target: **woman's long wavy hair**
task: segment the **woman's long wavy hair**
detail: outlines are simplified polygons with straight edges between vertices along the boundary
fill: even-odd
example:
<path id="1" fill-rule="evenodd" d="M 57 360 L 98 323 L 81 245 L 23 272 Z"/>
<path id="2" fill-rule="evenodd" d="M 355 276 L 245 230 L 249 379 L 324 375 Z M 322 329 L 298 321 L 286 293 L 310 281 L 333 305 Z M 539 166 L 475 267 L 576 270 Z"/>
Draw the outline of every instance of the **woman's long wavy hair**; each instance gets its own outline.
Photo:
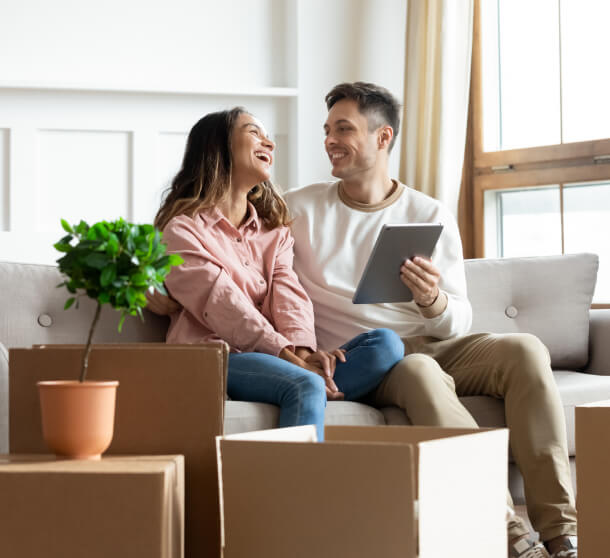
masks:
<path id="1" fill-rule="evenodd" d="M 239 115 L 248 112 L 242 107 L 236 107 L 230 110 L 211 113 L 203 117 L 194 125 L 189 134 L 181 168 L 165 193 L 163 201 L 154 221 L 155 226 L 162 230 L 174 216 L 185 214 L 191 218 L 201 210 L 215 206 L 228 194 L 231 186 L 232 165 L 231 146 L 231 137 Z M 279 192 L 270 181 L 265 181 L 253 187 L 247 198 L 254 206 L 259 216 L 267 227 L 271 229 L 289 224 L 289 211 Z"/>

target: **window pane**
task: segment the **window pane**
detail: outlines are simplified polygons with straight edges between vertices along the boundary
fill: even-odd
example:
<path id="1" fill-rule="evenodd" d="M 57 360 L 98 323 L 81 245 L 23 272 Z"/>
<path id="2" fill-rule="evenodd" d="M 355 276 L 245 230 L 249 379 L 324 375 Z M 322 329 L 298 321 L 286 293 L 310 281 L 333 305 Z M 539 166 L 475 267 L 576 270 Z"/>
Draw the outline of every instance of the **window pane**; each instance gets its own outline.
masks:
<path id="1" fill-rule="evenodd" d="M 564 186 L 564 225 L 565 253 L 586 252 L 598 253 L 600 261 L 594 302 L 605 303 L 610 302 L 610 182 L 592 184 L 574 184 Z"/>
<path id="2" fill-rule="evenodd" d="M 563 142 L 583 141 L 610 137 L 610 109 L 608 96 L 610 91 L 610 73 L 608 69 L 608 57 L 610 53 L 610 35 L 608 28 L 610 17 L 610 3 L 606 0 L 561 0 L 562 73 L 563 99 Z"/>
<path id="3" fill-rule="evenodd" d="M 560 198 L 558 185 L 541 188 L 531 188 L 520 190 L 501 191 L 497 193 L 498 227 L 498 253 L 502 257 L 532 256 L 562 254 L 561 235 Z"/>
<path id="4" fill-rule="evenodd" d="M 560 143 L 559 44 L 559 0 L 482 0 L 481 5 L 484 150 L 489 151 L 547 145 Z"/>

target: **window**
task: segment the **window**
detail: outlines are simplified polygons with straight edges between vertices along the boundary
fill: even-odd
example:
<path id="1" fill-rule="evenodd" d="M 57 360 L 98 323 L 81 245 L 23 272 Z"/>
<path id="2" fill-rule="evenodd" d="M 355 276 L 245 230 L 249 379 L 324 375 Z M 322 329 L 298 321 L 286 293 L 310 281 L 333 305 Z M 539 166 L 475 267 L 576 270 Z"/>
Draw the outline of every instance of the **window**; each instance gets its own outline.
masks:
<path id="1" fill-rule="evenodd" d="M 477 257 L 502 257 L 557 254 L 576 252 L 595 252 L 601 258 L 594 303 L 610 304 L 610 97 L 610 72 L 606 70 L 610 41 L 606 28 L 610 15 L 610 1 L 597 0 L 476 0 L 473 62 L 473 155 L 474 250 Z"/>

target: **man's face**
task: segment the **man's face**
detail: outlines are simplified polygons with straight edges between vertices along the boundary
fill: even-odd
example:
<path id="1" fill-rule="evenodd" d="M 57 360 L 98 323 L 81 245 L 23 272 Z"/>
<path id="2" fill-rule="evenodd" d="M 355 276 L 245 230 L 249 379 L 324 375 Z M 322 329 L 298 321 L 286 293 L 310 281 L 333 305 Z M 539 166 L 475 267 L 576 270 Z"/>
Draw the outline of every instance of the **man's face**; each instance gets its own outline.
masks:
<path id="1" fill-rule="evenodd" d="M 325 142 L 325 148 L 332 165 L 332 175 L 339 178 L 346 179 L 353 178 L 374 168 L 377 162 L 379 154 L 378 134 L 377 129 L 369 133 L 369 123 L 367 117 L 360 112 L 356 101 L 349 99 L 341 99 L 329 110 L 324 129 L 326 135 Z"/>

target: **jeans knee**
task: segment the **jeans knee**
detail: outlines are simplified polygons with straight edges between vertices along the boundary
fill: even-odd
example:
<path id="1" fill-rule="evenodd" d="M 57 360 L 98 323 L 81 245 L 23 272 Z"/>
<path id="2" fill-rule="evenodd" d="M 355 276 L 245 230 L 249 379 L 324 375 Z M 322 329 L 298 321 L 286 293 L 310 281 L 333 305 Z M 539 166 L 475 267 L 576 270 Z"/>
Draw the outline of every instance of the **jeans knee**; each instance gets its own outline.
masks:
<path id="1" fill-rule="evenodd" d="M 295 386 L 295 391 L 300 399 L 313 401 L 326 399 L 326 385 L 324 379 L 320 376 L 312 372 L 307 372 L 299 379 Z"/>
<path id="2" fill-rule="evenodd" d="M 404 343 L 397 333 L 390 329 L 386 328 L 379 328 L 372 331 L 371 334 L 375 339 L 378 350 L 378 354 L 382 355 L 384 359 L 388 362 L 387 368 L 390 368 L 404 357 Z"/>

